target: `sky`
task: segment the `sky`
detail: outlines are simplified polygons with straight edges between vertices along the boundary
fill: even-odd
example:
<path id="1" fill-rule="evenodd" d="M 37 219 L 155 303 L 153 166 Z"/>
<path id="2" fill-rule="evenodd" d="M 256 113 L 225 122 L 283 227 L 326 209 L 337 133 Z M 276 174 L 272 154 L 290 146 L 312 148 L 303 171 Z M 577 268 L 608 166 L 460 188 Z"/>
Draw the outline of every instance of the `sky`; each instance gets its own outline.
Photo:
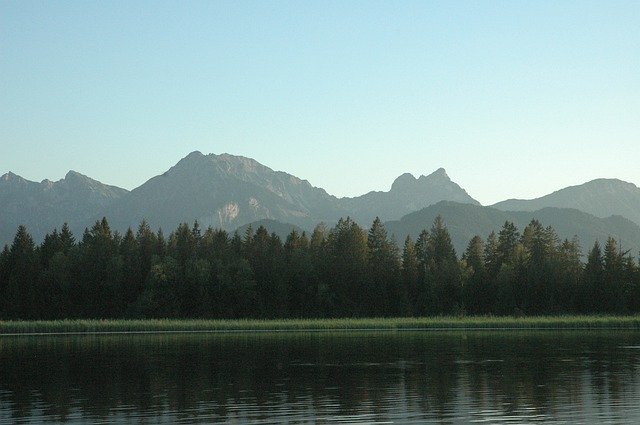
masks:
<path id="1" fill-rule="evenodd" d="M 417 177 L 444 167 L 451 178 L 485 206 L 509 198 L 531 198 L 600 177 L 614 177 L 640 185 L 640 1 L 291 1 L 0 1 L 0 174 L 11 171 L 32 181 L 59 180 L 70 168 L 105 183 L 132 189 L 166 170 L 193 150 L 248 156 L 276 170 L 286 171 L 338 196 L 356 196 L 372 190 L 388 190 L 396 177 L 408 171 Z"/>

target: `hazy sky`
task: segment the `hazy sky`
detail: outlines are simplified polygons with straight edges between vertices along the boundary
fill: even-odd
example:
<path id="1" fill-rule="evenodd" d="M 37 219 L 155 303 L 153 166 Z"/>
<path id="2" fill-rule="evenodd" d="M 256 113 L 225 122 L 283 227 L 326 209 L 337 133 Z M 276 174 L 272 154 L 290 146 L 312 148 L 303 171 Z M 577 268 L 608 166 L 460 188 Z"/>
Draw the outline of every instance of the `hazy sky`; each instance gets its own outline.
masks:
<path id="1" fill-rule="evenodd" d="M 30 180 L 61 179 L 70 168 L 107 183 L 130 189 L 163 172 L 194 149 L 206 153 L 232 153 L 251 157 L 268 166 L 301 177 L 337 196 L 358 195 L 371 190 L 388 190 L 394 178 L 403 173 L 428 174 L 440 167 L 484 205 L 510 197 L 529 198 L 599 177 L 616 177 L 640 185 L 640 1 L 438 1 L 399 2 L 295 1 L 291 2 L 153 1 L 0 1 L 0 175 L 10 170 Z"/>

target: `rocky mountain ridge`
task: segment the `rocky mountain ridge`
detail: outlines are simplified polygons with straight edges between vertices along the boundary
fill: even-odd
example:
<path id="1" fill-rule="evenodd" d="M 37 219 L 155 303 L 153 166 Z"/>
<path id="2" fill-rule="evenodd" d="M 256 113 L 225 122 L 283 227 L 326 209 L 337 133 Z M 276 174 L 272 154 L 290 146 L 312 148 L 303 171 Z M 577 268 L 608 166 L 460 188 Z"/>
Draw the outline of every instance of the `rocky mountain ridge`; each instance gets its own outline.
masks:
<path id="1" fill-rule="evenodd" d="M 640 225 L 640 189 L 635 184 L 616 179 L 606 179 L 602 178 L 590 181 L 580 185 L 570 186 L 541 197 L 529 200 L 511 199 L 497 203 L 491 206 L 504 211 L 532 211 L 547 207 L 568 208 L 573 208 L 590 213 L 598 217 L 607 217 L 613 215 L 621 215 Z"/>
<path id="2" fill-rule="evenodd" d="M 54 182 L 46 179 L 39 183 L 27 180 L 11 172 L 6 173 L 0 177 L 0 244 L 9 243 L 12 239 L 19 224 L 25 224 L 36 240 L 40 240 L 45 234 L 56 228 L 60 228 L 64 222 L 68 222 L 75 233 L 81 233 L 87 223 L 99 216 L 102 211 L 128 193 L 128 191 L 114 186 L 107 185 L 74 171 L 69 171 L 63 179 Z"/>
<path id="3" fill-rule="evenodd" d="M 205 154 L 195 151 L 183 158 L 168 170 L 130 191 L 107 185 L 73 171 L 57 182 L 46 180 L 39 183 L 29 181 L 11 172 L 0 177 L 0 244 L 10 243 L 19 224 L 25 224 L 37 243 L 47 233 L 67 222 L 77 237 L 97 220 L 106 215 L 114 230 L 123 232 L 129 227 L 136 228 L 144 218 L 155 229 L 174 230 L 179 223 L 198 221 L 202 227 L 212 226 L 232 231 L 253 222 L 281 223 L 309 231 L 320 221 L 331 226 L 338 218 L 349 216 L 366 228 L 377 215 L 384 221 L 393 222 L 443 201 L 485 209 L 462 188 L 451 180 L 443 168 L 418 178 L 407 172 L 395 179 L 389 191 L 374 191 L 357 197 L 338 198 L 302 179 L 282 171 L 275 171 L 251 158 L 227 154 Z M 481 209 L 480 216 L 498 216 L 497 210 L 541 211 L 546 208 L 573 208 L 604 219 L 615 213 L 640 222 L 640 190 L 635 185 L 613 179 L 599 179 L 584 184 L 563 189 L 535 200 L 509 200 L 496 204 L 490 213 Z M 585 226 L 603 227 L 602 223 L 580 219 Z M 472 214 L 468 220 L 477 222 L 478 216 Z M 428 228 L 432 223 L 424 222 L 422 228 Z"/>

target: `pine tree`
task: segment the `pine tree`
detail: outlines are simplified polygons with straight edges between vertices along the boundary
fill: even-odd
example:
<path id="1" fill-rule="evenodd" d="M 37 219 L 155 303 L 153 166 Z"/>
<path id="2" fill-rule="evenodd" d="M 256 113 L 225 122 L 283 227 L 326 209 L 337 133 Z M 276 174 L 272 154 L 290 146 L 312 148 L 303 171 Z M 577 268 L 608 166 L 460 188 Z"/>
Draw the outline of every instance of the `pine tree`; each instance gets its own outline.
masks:
<path id="1" fill-rule="evenodd" d="M 461 278 L 458 260 L 448 231 L 441 216 L 436 216 L 430 232 L 429 242 L 427 246 L 428 266 L 428 273 L 434 284 L 434 302 L 435 312 L 441 314 L 445 314 L 460 313 L 463 309 L 461 302 Z"/>
<path id="2" fill-rule="evenodd" d="M 618 249 L 618 243 L 613 237 L 609 237 L 605 245 L 604 252 L 604 274 L 605 308 L 607 312 L 623 313 L 625 304 L 625 283 L 623 279 L 624 273 L 624 253 Z"/>
<path id="3" fill-rule="evenodd" d="M 599 243 L 596 241 L 593 246 L 588 255 L 586 264 L 584 270 L 581 286 L 582 288 L 580 297 L 581 301 L 582 311 L 586 313 L 599 313 L 605 310 L 603 303 L 605 300 L 604 275 L 604 261 Z"/>
<path id="4" fill-rule="evenodd" d="M 36 318 L 38 313 L 35 305 L 37 297 L 38 288 L 35 286 L 39 272 L 39 263 L 34 243 L 32 238 L 24 225 L 20 225 L 18 228 L 12 244 L 8 252 L 8 257 L 5 264 L 7 278 L 3 311 L 4 310 L 8 318 L 19 319 L 29 319 Z"/>
<path id="5" fill-rule="evenodd" d="M 470 241 L 462 258 L 462 263 L 465 269 L 464 274 L 463 293 L 464 304 L 467 312 L 474 314 L 485 314 L 489 312 L 491 303 L 489 299 L 490 294 L 487 282 L 487 275 L 485 267 L 484 249 L 485 249 L 482 238 L 476 235 Z"/>
<path id="6" fill-rule="evenodd" d="M 488 274 L 488 278 L 491 280 L 495 280 L 501 266 L 499 257 L 498 248 L 498 240 L 496 235 L 494 231 L 492 231 L 487 238 L 484 249 L 485 269 Z"/>
<path id="7" fill-rule="evenodd" d="M 380 219 L 376 217 L 368 233 L 367 241 L 368 255 L 367 277 L 365 285 L 366 313 L 372 316 L 399 315 L 401 311 L 406 310 L 406 306 L 401 305 L 406 299 L 406 293 L 403 297 L 399 280 L 399 259 L 397 246 L 389 241 L 386 230 Z"/>
<path id="8" fill-rule="evenodd" d="M 519 233 L 517 227 L 511 221 L 506 221 L 498 234 L 497 255 L 498 262 L 497 269 L 499 270 L 502 265 L 510 263 L 513 259 L 519 238 Z"/>
<path id="9" fill-rule="evenodd" d="M 113 279 L 112 261 L 117 254 L 117 243 L 105 217 L 101 221 L 97 221 L 90 230 L 85 230 L 80 246 L 79 281 L 73 282 L 77 285 L 73 289 L 75 297 L 74 304 L 80 316 L 90 318 L 98 318 L 113 317 L 111 309 L 115 304 L 114 298 L 117 294 L 117 288 Z"/>
<path id="10" fill-rule="evenodd" d="M 317 278 L 313 272 L 310 250 L 310 242 L 305 233 L 299 234 L 294 228 L 288 236 L 284 244 L 285 274 L 286 285 L 288 289 L 288 304 L 291 317 L 310 317 L 317 314 L 317 297 L 318 283 Z"/>
<path id="11" fill-rule="evenodd" d="M 141 256 L 140 258 L 141 249 L 138 240 L 130 227 L 128 229 L 119 246 L 119 252 L 121 264 L 121 271 L 122 273 L 119 284 L 118 297 L 119 304 L 118 309 L 121 313 L 121 315 L 132 316 L 135 305 L 144 290 L 144 283 L 146 276 L 143 277 Z"/>
<path id="12" fill-rule="evenodd" d="M 419 269 L 419 265 L 415 245 L 410 236 L 407 236 L 403 247 L 402 258 L 402 276 L 403 290 L 407 295 L 407 309 L 406 314 L 412 315 L 416 315 L 419 313 L 416 309 L 416 301 L 418 297 Z"/>
<path id="13" fill-rule="evenodd" d="M 327 259 L 328 263 L 325 270 L 329 273 L 325 276 L 328 290 L 332 297 L 330 302 L 328 315 L 342 317 L 361 316 L 366 312 L 363 301 L 365 288 L 364 284 L 367 264 L 367 235 L 349 216 L 345 219 L 340 219 L 336 225 L 329 233 L 327 240 Z"/>

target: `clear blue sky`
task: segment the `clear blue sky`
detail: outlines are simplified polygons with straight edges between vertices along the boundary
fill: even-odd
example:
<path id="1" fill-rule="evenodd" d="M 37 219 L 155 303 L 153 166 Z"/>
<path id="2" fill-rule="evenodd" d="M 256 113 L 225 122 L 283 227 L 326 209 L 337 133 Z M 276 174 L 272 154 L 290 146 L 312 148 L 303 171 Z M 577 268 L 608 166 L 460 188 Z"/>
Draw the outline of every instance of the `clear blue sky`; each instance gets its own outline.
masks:
<path id="1" fill-rule="evenodd" d="M 59 179 L 71 168 L 106 183 L 131 189 L 163 172 L 194 149 L 206 153 L 232 153 L 251 157 L 274 169 L 287 171 L 338 196 L 357 195 L 372 190 L 388 190 L 394 178 L 403 173 L 427 174 L 440 167 L 484 205 L 510 197 L 529 198 L 598 177 L 617 177 L 640 185 L 640 1 L 420 1 L 416 2 L 276 1 L 170 1 L 0 1 L 0 175 L 10 170 L 30 180 Z"/>

